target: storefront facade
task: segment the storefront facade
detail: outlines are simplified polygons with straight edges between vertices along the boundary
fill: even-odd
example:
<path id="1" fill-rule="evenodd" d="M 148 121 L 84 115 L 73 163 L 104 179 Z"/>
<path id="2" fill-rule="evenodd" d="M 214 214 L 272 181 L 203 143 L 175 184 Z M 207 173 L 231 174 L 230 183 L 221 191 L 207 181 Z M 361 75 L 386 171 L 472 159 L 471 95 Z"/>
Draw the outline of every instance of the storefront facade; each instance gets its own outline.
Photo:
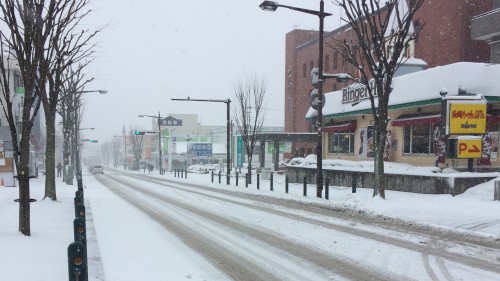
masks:
<path id="1" fill-rule="evenodd" d="M 486 133 L 480 136 L 483 141 L 482 157 L 474 160 L 474 170 L 499 170 L 500 164 L 498 153 L 500 110 L 500 66 L 480 63 L 458 63 L 437 67 L 398 77 L 393 80 L 393 91 L 390 98 L 387 142 L 384 157 L 386 161 L 410 164 L 420 166 L 437 166 L 444 168 L 467 169 L 468 159 L 450 159 L 446 157 L 446 138 L 441 129 L 441 92 L 446 92 L 446 97 L 462 95 L 466 96 L 483 95 L 487 102 Z M 360 85 L 350 85 L 346 88 L 325 94 L 326 100 L 323 110 L 324 122 L 323 137 L 324 159 L 340 159 L 360 161 L 373 159 L 373 146 L 372 139 L 374 124 L 369 101 L 362 91 L 352 92 Z M 310 108 L 306 115 L 306 119 L 313 119 L 316 111 Z"/>

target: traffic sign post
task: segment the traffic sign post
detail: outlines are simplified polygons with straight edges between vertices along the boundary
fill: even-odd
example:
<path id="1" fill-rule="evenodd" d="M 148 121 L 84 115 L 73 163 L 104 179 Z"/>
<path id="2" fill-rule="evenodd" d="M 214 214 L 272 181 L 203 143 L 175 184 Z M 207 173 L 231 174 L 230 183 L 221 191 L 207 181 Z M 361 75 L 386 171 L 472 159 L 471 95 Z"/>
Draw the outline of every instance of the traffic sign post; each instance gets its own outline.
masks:
<path id="1" fill-rule="evenodd" d="M 468 171 L 473 172 L 473 159 L 477 159 L 482 157 L 483 143 L 482 137 L 486 132 L 486 125 L 487 103 L 486 99 L 481 95 L 461 95 L 459 89 L 459 95 L 455 96 L 446 97 L 446 91 L 440 92 L 443 98 L 442 107 L 443 112 L 441 126 L 444 127 L 444 132 L 446 136 L 455 135 L 456 137 L 447 140 L 446 158 L 457 159 L 468 159 Z"/>
<path id="2" fill-rule="evenodd" d="M 482 138 L 478 136 L 479 137 L 473 136 L 463 136 L 465 137 L 460 137 L 448 139 L 448 144 L 449 148 L 447 157 L 454 159 L 472 159 L 481 158 L 482 154 Z"/>

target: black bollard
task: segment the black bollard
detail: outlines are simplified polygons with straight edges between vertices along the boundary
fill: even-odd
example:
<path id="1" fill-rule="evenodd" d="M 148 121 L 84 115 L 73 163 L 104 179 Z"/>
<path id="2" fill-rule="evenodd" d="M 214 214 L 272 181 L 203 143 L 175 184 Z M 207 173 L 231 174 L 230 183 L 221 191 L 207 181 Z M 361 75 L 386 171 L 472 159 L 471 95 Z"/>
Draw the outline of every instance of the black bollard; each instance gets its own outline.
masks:
<path id="1" fill-rule="evenodd" d="M 187 170 L 185 170 L 185 179 L 187 179 L 187 174 L 188 174 Z"/>
<path id="2" fill-rule="evenodd" d="M 325 199 L 328 200 L 329 200 L 329 185 L 330 179 L 331 178 L 327 177 L 325 179 Z"/>
<path id="3" fill-rule="evenodd" d="M 81 178 L 80 177 L 77 181 L 78 190 L 79 189 L 83 189 L 83 182 Z"/>
<path id="4" fill-rule="evenodd" d="M 285 190 L 286 194 L 288 194 L 289 188 L 289 182 L 288 175 L 286 175 L 285 180 Z"/>
<path id="5" fill-rule="evenodd" d="M 86 223 L 84 218 L 78 217 L 80 218 L 75 218 L 74 221 L 73 225 L 74 227 L 74 241 L 82 242 L 85 246 L 87 245 L 86 236 Z"/>
<path id="6" fill-rule="evenodd" d="M 80 196 L 75 196 L 74 201 L 75 211 L 78 205 L 82 205 L 84 204 L 83 202 L 83 198 Z"/>
<path id="7" fill-rule="evenodd" d="M 237 171 L 236 173 L 236 179 L 235 177 L 236 182 L 236 186 L 238 186 L 239 175 Z"/>
<path id="8" fill-rule="evenodd" d="M 307 197 L 307 178 L 308 177 L 304 176 L 303 192 L 303 196 L 306 197 Z"/>
<path id="9" fill-rule="evenodd" d="M 352 183 L 352 193 L 356 193 L 357 179 L 357 173 L 355 173 L 353 174 Z"/>
<path id="10" fill-rule="evenodd" d="M 270 191 L 273 191 L 273 173 L 271 173 L 270 176 Z"/>
<path id="11" fill-rule="evenodd" d="M 86 248 L 84 244 L 80 242 L 72 242 L 68 247 L 68 263 L 69 281 L 88 281 L 88 272 L 86 252 Z"/>
<path id="12" fill-rule="evenodd" d="M 221 171 L 219 171 L 218 176 L 218 183 L 221 184 Z"/>
<path id="13" fill-rule="evenodd" d="M 86 216 L 85 211 L 85 206 L 82 204 L 78 204 L 75 208 L 75 218 L 81 218 L 85 219 Z"/>
<path id="14" fill-rule="evenodd" d="M 259 191 L 260 187 L 260 174 L 257 174 L 257 188 Z"/>
<path id="15" fill-rule="evenodd" d="M 211 181 L 213 184 L 214 180 L 214 172 L 212 169 L 211 174 Z"/>
<path id="16" fill-rule="evenodd" d="M 245 174 L 245 187 L 248 188 L 248 174 Z"/>

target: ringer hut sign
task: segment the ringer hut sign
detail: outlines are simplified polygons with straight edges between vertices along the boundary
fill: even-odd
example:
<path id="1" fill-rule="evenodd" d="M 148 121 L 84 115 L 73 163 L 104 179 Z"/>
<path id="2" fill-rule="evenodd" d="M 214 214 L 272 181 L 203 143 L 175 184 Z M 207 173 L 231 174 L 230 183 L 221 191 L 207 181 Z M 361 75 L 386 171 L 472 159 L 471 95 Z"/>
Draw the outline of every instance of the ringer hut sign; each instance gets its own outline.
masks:
<path id="1" fill-rule="evenodd" d="M 449 101 L 449 105 L 447 114 L 449 123 L 447 135 L 483 135 L 486 131 L 486 101 L 483 100 L 477 101 L 471 102 L 467 102 Z"/>

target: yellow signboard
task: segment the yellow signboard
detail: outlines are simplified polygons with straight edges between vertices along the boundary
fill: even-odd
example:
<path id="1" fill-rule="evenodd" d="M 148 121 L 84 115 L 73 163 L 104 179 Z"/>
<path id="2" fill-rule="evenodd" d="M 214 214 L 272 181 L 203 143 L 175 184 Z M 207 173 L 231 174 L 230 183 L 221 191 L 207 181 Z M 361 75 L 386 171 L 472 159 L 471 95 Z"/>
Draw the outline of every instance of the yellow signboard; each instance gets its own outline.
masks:
<path id="1" fill-rule="evenodd" d="M 482 157 L 482 145 L 483 143 L 481 138 L 476 138 L 478 139 L 458 139 L 457 150 L 457 158 L 461 159 L 480 158 Z"/>
<path id="2" fill-rule="evenodd" d="M 449 134 L 454 135 L 454 134 L 458 135 L 465 134 L 469 135 L 474 134 L 483 135 L 486 131 L 486 103 L 451 103 L 449 110 Z"/>

